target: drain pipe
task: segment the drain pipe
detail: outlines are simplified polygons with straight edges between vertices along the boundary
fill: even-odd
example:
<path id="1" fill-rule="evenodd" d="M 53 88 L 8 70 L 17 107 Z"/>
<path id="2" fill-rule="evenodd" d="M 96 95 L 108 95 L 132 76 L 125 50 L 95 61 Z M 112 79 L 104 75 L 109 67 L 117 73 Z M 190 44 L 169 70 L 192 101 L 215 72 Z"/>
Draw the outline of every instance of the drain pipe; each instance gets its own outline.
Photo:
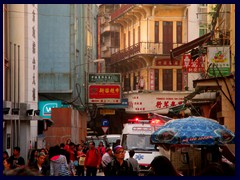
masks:
<path id="1" fill-rule="evenodd" d="M 21 110 L 20 112 L 20 45 L 18 45 L 18 103 L 19 113 L 20 115 Z M 20 124 L 21 126 L 20 121 L 20 117 L 19 115 L 18 123 L 18 132 L 17 130 L 18 134 L 17 145 L 19 146 L 21 144 L 20 141 L 21 137 L 20 139 L 20 133 L 21 135 L 20 130 Z"/>

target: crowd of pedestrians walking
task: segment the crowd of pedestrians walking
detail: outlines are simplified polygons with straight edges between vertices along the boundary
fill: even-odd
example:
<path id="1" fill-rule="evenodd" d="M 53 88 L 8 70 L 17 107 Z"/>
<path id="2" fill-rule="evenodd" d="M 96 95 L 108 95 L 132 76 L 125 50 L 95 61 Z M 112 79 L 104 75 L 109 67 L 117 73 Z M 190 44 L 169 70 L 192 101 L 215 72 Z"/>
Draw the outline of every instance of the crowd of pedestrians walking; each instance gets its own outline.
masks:
<path id="1" fill-rule="evenodd" d="M 139 165 L 137 160 L 133 158 L 135 151 L 131 150 L 128 152 L 130 157 L 125 160 L 125 149 L 120 145 L 113 147 L 105 147 L 101 141 L 97 146 L 94 141 L 90 141 L 88 144 L 83 141 L 79 144 L 75 144 L 69 139 L 64 143 L 53 146 L 48 149 L 40 149 L 42 150 L 31 149 L 27 162 L 21 155 L 21 151 L 19 147 L 13 147 L 13 153 L 10 157 L 6 151 L 3 152 L 3 175 L 6 176 L 97 176 L 97 172 L 103 172 L 104 176 L 139 176 L 140 170 Z M 151 163 L 151 170 L 145 175 L 150 176 L 183 176 L 174 167 L 170 160 L 164 156 L 156 156 Z M 234 175 L 235 171 L 235 168 L 225 164 L 208 166 L 197 176 L 212 175 Z"/>

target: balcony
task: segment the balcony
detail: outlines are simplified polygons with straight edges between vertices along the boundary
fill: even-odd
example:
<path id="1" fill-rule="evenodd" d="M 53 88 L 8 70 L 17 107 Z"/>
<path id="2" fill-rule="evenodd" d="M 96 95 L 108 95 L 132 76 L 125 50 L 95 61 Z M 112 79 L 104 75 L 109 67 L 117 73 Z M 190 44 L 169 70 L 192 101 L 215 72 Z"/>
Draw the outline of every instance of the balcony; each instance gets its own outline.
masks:
<path id="1" fill-rule="evenodd" d="M 163 55 L 170 55 L 170 50 L 177 47 L 183 45 L 181 44 L 172 43 L 170 44 L 164 43 L 142 42 L 141 42 L 124 49 L 112 54 L 111 60 L 113 63 L 119 61 L 130 58 L 138 54 Z"/>
<path id="2" fill-rule="evenodd" d="M 111 14 L 111 20 L 115 20 L 116 19 L 131 9 L 136 5 L 133 4 L 124 4 L 126 5 L 122 5 L 121 7 Z"/>

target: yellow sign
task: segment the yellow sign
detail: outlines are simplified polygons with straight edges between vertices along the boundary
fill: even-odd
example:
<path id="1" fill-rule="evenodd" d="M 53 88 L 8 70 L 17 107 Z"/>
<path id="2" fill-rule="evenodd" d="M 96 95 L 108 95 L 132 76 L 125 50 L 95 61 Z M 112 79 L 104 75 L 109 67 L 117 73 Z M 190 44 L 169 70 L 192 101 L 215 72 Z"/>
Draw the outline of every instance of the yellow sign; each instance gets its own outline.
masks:
<path id="1" fill-rule="evenodd" d="M 104 115 L 108 114 L 106 115 L 115 115 L 115 110 L 113 109 L 100 109 L 100 114 Z"/>

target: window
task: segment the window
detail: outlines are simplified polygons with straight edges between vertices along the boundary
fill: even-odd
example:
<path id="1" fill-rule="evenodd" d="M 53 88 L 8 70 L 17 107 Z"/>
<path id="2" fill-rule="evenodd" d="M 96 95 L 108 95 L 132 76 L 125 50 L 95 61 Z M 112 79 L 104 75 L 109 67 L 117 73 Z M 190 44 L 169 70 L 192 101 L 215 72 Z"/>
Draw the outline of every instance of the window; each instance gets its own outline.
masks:
<path id="1" fill-rule="evenodd" d="M 177 29 L 176 35 L 177 33 L 177 44 L 183 43 L 182 42 L 182 22 L 177 22 L 177 28 L 176 31 Z"/>
<path id="2" fill-rule="evenodd" d="M 137 89 L 138 81 L 138 74 L 137 76 L 134 72 L 133 74 L 133 78 L 134 76 L 133 83 L 133 90 L 136 90 Z"/>
<path id="3" fill-rule="evenodd" d="M 124 37 L 123 41 L 124 40 L 123 44 L 124 48 L 123 46 L 124 50 L 126 47 L 126 33 L 124 33 Z"/>
<path id="4" fill-rule="evenodd" d="M 119 32 L 111 32 L 111 46 L 117 48 L 119 48 L 120 44 Z"/>
<path id="5" fill-rule="evenodd" d="M 135 29 L 133 29 L 133 46 L 135 43 Z"/>
<path id="6" fill-rule="evenodd" d="M 131 39 L 130 35 L 130 31 L 128 31 L 128 47 L 130 47 L 130 39 Z"/>
<path id="7" fill-rule="evenodd" d="M 130 78 L 127 74 L 124 78 L 124 91 L 130 91 L 131 90 L 130 85 Z"/>
<path id="8" fill-rule="evenodd" d="M 157 21 L 155 21 L 155 43 L 159 43 L 159 22 Z"/>
<path id="9" fill-rule="evenodd" d="M 140 37 L 141 35 L 140 32 L 141 34 L 140 30 L 140 26 L 138 26 L 138 41 L 140 44 Z"/>
<path id="10" fill-rule="evenodd" d="M 170 91 L 174 90 L 173 89 L 173 70 L 171 69 L 164 69 L 163 72 L 163 90 Z"/>
<path id="11" fill-rule="evenodd" d="M 177 91 L 182 91 L 182 70 L 181 69 L 177 69 Z"/>

